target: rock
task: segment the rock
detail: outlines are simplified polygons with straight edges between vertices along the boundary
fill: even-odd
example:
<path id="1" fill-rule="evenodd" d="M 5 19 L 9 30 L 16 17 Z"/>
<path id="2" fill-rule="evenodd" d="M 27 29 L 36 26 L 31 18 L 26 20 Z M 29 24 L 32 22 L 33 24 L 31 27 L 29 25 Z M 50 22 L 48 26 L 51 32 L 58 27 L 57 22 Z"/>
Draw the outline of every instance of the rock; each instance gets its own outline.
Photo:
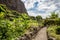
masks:
<path id="1" fill-rule="evenodd" d="M 49 37 L 48 40 L 57 40 L 53 37 Z"/>
<path id="2" fill-rule="evenodd" d="M 33 32 L 30 32 L 30 33 L 31 38 L 34 34 Z"/>
<path id="3" fill-rule="evenodd" d="M 21 13 L 27 13 L 26 9 L 23 2 L 20 0 L 0 0 L 0 4 L 4 4 L 7 5 L 8 8 L 14 10 L 15 10 Z"/>

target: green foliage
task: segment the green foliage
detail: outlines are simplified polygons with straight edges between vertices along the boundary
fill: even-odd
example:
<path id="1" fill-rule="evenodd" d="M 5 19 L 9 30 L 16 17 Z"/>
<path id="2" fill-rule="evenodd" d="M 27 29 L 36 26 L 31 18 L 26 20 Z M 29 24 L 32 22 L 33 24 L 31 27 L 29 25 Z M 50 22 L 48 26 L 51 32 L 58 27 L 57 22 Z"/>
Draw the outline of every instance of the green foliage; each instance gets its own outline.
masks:
<path id="1" fill-rule="evenodd" d="M 56 29 L 56 34 L 60 35 L 60 27 Z"/>
<path id="2" fill-rule="evenodd" d="M 44 26 L 44 21 L 40 15 L 36 16 L 36 19 L 38 23 L 41 27 Z"/>
<path id="3" fill-rule="evenodd" d="M 50 18 L 53 19 L 58 18 L 58 14 L 57 14 L 54 12 L 52 12 Z"/>
<path id="4" fill-rule="evenodd" d="M 15 11 L 11 10 L 10 10 L 4 5 L 0 4 L 0 40 L 14 40 L 20 36 L 21 36 L 32 26 L 33 27 L 34 26 L 38 26 L 38 22 L 35 20 L 31 19 L 28 15 L 29 14 L 23 13 L 19 13 Z"/>
<path id="5" fill-rule="evenodd" d="M 37 21 L 39 21 L 43 18 L 42 17 L 38 15 L 39 16 L 36 16 Z"/>
<path id="6" fill-rule="evenodd" d="M 60 19 L 57 13 L 53 12 L 52 14 L 51 12 L 51 16 L 49 18 L 45 19 L 44 25 L 60 25 Z"/>
<path id="7" fill-rule="evenodd" d="M 54 25 L 55 26 L 51 26 L 47 29 L 49 36 L 56 38 L 56 40 L 60 40 L 60 34 L 56 34 L 59 33 L 60 27 L 60 26 Z"/>
<path id="8" fill-rule="evenodd" d="M 33 20 L 35 20 L 37 19 L 33 16 L 31 16 L 29 17 Z"/>
<path id="9" fill-rule="evenodd" d="M 47 30 L 48 31 L 48 35 L 51 37 L 57 38 L 56 39 L 56 40 L 60 40 L 60 19 L 57 13 L 54 12 L 50 14 L 52 15 L 48 18 L 46 20 L 45 18 L 44 25 L 48 25 L 49 26 Z"/>

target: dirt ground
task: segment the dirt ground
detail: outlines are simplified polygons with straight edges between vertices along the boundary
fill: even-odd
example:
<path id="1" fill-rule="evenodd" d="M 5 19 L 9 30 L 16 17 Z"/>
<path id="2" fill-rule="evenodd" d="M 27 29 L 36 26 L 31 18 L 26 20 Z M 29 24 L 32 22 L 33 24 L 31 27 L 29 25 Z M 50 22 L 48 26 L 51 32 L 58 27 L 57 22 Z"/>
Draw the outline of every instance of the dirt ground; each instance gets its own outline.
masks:
<path id="1" fill-rule="evenodd" d="M 47 27 L 42 28 L 40 31 L 39 31 L 34 39 L 31 40 L 47 40 L 47 35 L 46 31 Z"/>

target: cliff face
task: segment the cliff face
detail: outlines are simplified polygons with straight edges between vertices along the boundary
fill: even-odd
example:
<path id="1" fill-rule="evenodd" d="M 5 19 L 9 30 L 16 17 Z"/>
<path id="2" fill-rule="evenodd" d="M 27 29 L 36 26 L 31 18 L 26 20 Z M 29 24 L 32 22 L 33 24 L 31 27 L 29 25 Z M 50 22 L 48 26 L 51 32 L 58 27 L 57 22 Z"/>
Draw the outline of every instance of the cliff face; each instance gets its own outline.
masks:
<path id="1" fill-rule="evenodd" d="M 0 4 L 4 4 L 8 6 L 7 7 L 13 10 L 15 10 L 21 13 L 27 13 L 26 9 L 23 2 L 20 0 L 0 0 Z"/>

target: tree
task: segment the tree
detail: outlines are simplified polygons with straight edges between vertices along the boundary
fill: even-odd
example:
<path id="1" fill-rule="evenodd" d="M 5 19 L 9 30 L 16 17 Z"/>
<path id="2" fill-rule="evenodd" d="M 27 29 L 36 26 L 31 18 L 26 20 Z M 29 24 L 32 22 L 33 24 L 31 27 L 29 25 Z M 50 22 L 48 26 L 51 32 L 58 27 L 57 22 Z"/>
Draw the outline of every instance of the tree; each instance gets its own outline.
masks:
<path id="1" fill-rule="evenodd" d="M 37 21 L 39 21 L 43 18 L 42 17 L 38 15 L 39 16 L 36 16 Z"/>
<path id="2" fill-rule="evenodd" d="M 30 19 L 35 20 L 36 18 L 34 16 L 30 16 Z"/>
<path id="3" fill-rule="evenodd" d="M 50 18 L 53 19 L 58 18 L 58 14 L 55 14 L 55 12 L 52 12 Z"/>

